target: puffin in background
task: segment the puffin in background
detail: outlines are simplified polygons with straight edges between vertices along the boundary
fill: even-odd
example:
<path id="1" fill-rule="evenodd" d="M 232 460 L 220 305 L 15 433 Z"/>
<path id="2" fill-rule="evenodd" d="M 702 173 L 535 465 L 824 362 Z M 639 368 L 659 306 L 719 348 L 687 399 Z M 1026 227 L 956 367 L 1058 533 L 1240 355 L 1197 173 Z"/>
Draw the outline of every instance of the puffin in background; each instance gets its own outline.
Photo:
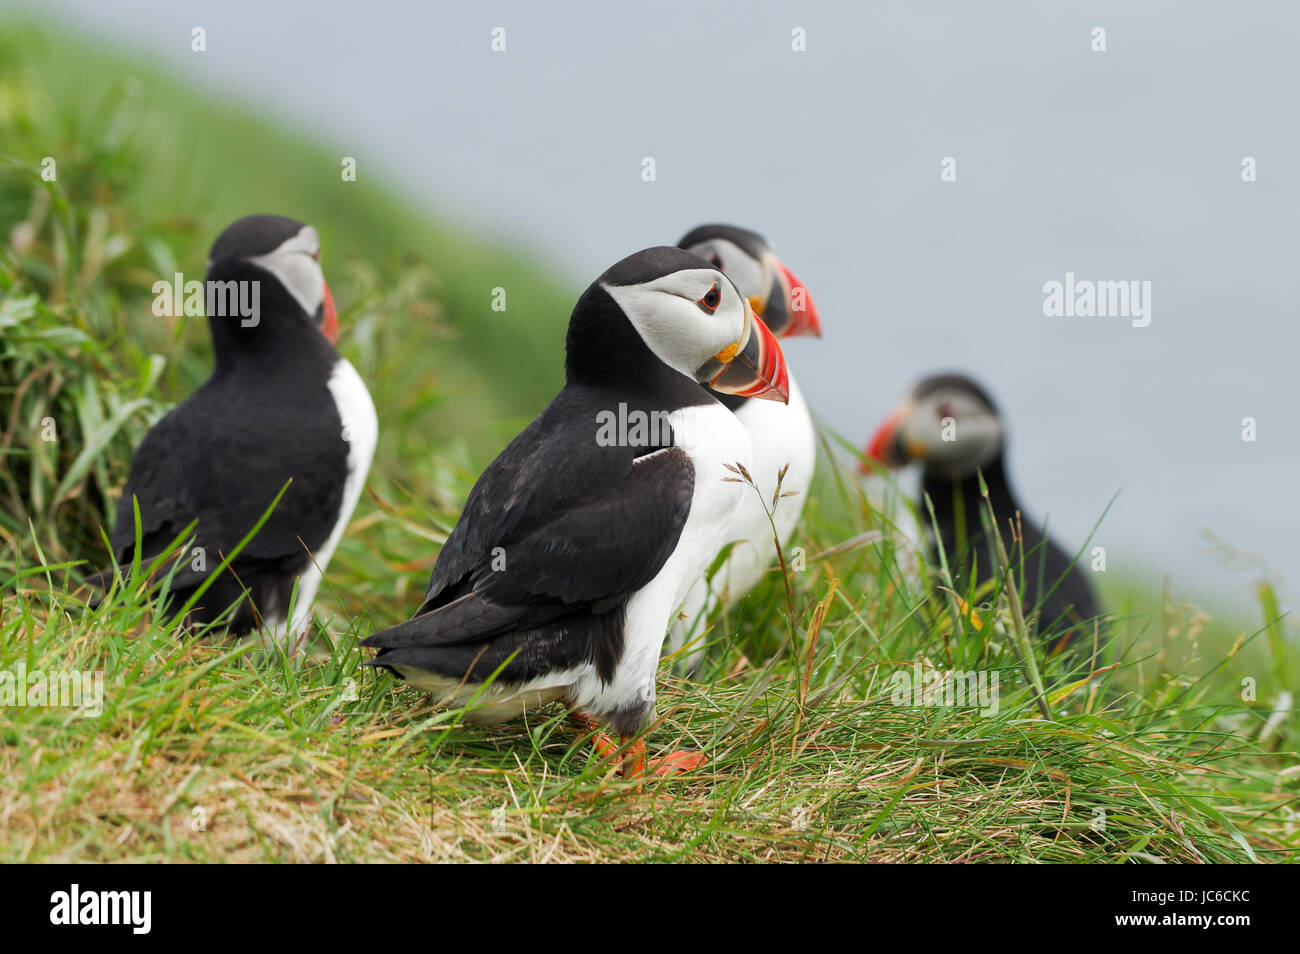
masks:
<path id="1" fill-rule="evenodd" d="M 672 628 L 670 647 L 676 653 L 689 643 L 692 647 L 678 660 L 680 670 L 695 673 L 708 650 L 702 636 L 720 601 L 728 608 L 745 596 L 777 562 L 776 538 L 785 549 L 802 514 L 815 470 L 816 438 L 811 414 L 793 375 L 789 376 L 789 401 L 785 405 L 733 395 L 719 395 L 719 400 L 737 416 L 748 434 L 753 448 L 753 465 L 749 472 L 760 492 L 748 488 L 733 525 L 732 550 L 710 580 L 702 578 L 690 591 Z M 692 229 L 677 244 L 704 259 L 729 277 L 777 339 L 822 335 L 818 314 L 805 285 L 778 259 L 764 239 L 756 233 L 729 225 L 709 224 Z M 769 522 L 768 513 L 782 468 L 787 468 L 781 483 L 782 496 Z"/>
<path id="2" fill-rule="evenodd" d="M 921 518 L 931 542 L 931 561 L 938 561 L 924 498 L 932 500 L 938 532 L 959 593 L 966 593 L 974 562 L 977 588 L 995 577 L 999 557 L 981 522 L 986 509 L 979 483 L 982 473 L 1003 543 L 1014 570 L 1026 614 L 1037 614 L 1038 632 L 1051 638 L 1054 649 L 1068 641 L 1084 624 L 1102 615 L 1092 587 L 1077 563 L 1026 516 L 1008 484 L 1004 462 L 1005 436 L 1002 420 L 989 394 L 971 379 L 960 374 L 942 374 L 924 378 L 884 421 L 864 451 L 867 459 L 892 469 L 916 461 L 922 462 Z M 864 460 L 861 471 L 871 473 L 871 466 Z"/>
<path id="3" fill-rule="evenodd" d="M 224 229 L 211 248 L 205 288 L 220 314 L 208 314 L 216 367 L 207 381 L 149 430 L 133 458 L 110 540 L 116 563 L 125 567 L 137 555 L 133 500 L 138 501 L 141 519 L 140 558 L 146 566 L 189 524 L 196 521 L 194 549 L 183 549 L 165 606 L 180 607 L 256 524 L 287 482 L 293 480 L 259 532 L 203 594 L 187 616 L 191 626 L 209 624 L 239 602 L 227 625 L 239 637 L 258 629 L 268 643 L 293 652 L 306 638 L 314 596 L 363 488 L 377 441 L 377 419 L 371 397 L 355 369 L 335 349 L 339 332 L 336 308 L 319 264 L 320 240 L 315 228 L 281 215 L 245 216 Z M 102 586 L 112 582 L 112 569 L 88 581 Z M 249 307 L 247 315 L 234 306 L 235 297 Z"/>
<path id="4" fill-rule="evenodd" d="M 786 400 L 788 379 L 780 346 L 729 280 L 707 262 L 678 248 L 658 247 L 635 253 L 606 270 L 580 297 L 570 317 L 566 346 L 566 385 L 537 418 L 507 446 L 475 483 L 456 526 L 438 555 L 424 602 L 410 621 L 372 635 L 361 644 L 380 651 L 366 664 L 385 668 L 452 705 L 477 704 L 465 716 L 471 721 L 499 723 L 552 701 L 562 701 L 590 725 L 608 725 L 623 741 L 622 774 L 631 778 L 646 772 L 644 743 L 630 740 L 655 717 L 656 669 L 669 624 L 684 596 L 722 546 L 746 488 L 728 467 L 753 464 L 744 427 L 700 382 L 724 392 Z M 697 754 L 675 753 L 650 765 L 659 775 L 689 769 L 701 761 Z M 603 735 L 596 735 L 597 750 L 606 755 L 615 748 Z"/>

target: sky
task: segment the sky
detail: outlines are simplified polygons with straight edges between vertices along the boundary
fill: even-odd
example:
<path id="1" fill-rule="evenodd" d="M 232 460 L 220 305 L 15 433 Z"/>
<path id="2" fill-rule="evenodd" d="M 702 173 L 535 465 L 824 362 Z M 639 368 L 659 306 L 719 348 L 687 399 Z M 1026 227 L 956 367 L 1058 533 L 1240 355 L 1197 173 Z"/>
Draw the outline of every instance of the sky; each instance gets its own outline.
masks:
<path id="1" fill-rule="evenodd" d="M 1009 433 L 1008 466 L 1022 504 L 1074 550 L 1119 493 L 1096 537 L 1113 568 L 1141 568 L 1194 598 L 1201 590 L 1243 594 L 1248 577 L 1215 562 L 1203 532 L 1259 555 L 1294 597 L 1300 571 L 1297 333 L 1300 125 L 1295 121 L 1300 5 L 1285 3 L 998 3 L 658 2 L 651 4 L 373 2 L 337 4 L 45 0 L 42 14 L 171 68 L 180 80 L 247 104 L 309 134 L 460 228 L 530 253 L 578 290 L 614 261 L 643 246 L 673 243 L 694 224 L 725 221 L 763 232 L 816 299 L 825 337 L 790 341 L 785 352 L 819 420 L 859 446 L 912 380 L 935 370 L 962 369 L 984 383 L 1003 409 Z M 1150 322 L 1045 315 L 1045 283 L 1075 280 L 1150 282 Z M 194 26 L 207 30 L 207 52 L 189 49 Z M 504 28 L 505 51 L 491 49 L 495 27 Z M 1254 159 L 1255 181 L 1243 181 L 1244 158 Z M 1248 416 L 1257 439 L 1242 440 Z"/>

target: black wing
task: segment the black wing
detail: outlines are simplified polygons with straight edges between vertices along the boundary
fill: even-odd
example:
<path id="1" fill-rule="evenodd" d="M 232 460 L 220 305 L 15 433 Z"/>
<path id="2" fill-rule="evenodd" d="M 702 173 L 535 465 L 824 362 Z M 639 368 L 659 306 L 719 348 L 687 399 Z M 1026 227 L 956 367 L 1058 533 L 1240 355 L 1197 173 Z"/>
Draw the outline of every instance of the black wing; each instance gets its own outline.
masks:
<path id="1" fill-rule="evenodd" d="M 1069 555 L 1035 525 L 1025 522 L 1022 527 L 1024 556 L 1025 602 L 1030 610 L 1039 609 L 1039 631 L 1046 632 L 1053 629 L 1058 632 L 1101 615 L 1101 608 L 1080 564 Z"/>
<path id="2" fill-rule="evenodd" d="M 1098 617 L 1103 612 L 1083 569 L 1033 522 L 1022 516 L 1022 509 L 1010 491 L 1000 460 L 984 471 L 1003 544 L 1022 584 L 1020 595 L 1027 612 L 1037 612 L 1039 633 L 1069 636 L 1078 623 Z M 923 485 L 922 508 L 927 497 L 933 502 L 940 538 L 960 586 L 964 588 L 972 560 L 977 563 L 977 585 L 994 578 L 999 561 L 993 539 L 985 533 L 982 522 L 986 507 L 977 477 L 968 477 L 954 484 L 949 478 L 927 479 Z"/>
<path id="3" fill-rule="evenodd" d="M 604 643 L 622 638 L 621 628 L 591 618 L 609 615 L 658 574 L 675 547 L 690 511 L 694 488 L 694 466 L 681 448 L 604 446 L 597 443 L 596 411 L 601 404 L 589 395 L 573 395 L 567 390 L 488 467 L 476 484 L 435 565 L 425 602 L 412 620 L 369 637 L 362 644 L 381 649 L 380 664 L 408 663 L 458 676 L 464 674 L 465 653 L 494 642 L 491 658 L 500 658 L 506 649 L 527 651 L 535 641 L 557 643 L 557 626 L 570 644 L 596 636 Z M 581 655 L 592 660 L 618 658 L 608 645 L 591 646 Z M 555 662 L 571 663 L 575 646 L 555 647 Z"/>
<path id="4" fill-rule="evenodd" d="M 196 545 L 205 548 L 209 571 L 255 526 L 288 479 L 293 481 L 266 523 L 235 560 L 235 566 L 308 558 L 307 551 L 325 543 L 338 517 L 347 473 L 347 447 L 333 400 L 325 384 L 309 389 L 295 388 L 292 395 L 264 387 L 214 386 L 210 382 L 157 423 L 137 449 L 120 503 L 110 541 L 119 564 L 132 560 L 136 542 L 132 499 L 138 499 L 141 513 L 141 559 L 148 562 L 191 522 L 196 521 Z M 204 576 L 183 566 L 174 583 L 176 590 L 197 584 Z"/>

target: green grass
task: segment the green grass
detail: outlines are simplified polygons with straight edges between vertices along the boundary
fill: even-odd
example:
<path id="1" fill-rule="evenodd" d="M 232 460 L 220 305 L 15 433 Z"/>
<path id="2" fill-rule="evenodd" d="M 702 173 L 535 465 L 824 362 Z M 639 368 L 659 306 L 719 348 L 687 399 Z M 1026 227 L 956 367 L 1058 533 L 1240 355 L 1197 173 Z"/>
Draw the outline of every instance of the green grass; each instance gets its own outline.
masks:
<path id="1" fill-rule="evenodd" d="M 149 601 L 129 586 L 89 614 L 62 586 L 59 566 L 6 582 L 0 670 L 104 671 L 105 711 L 89 717 L 54 708 L 13 707 L 5 713 L 0 856 L 6 860 L 508 860 L 1277 861 L 1294 852 L 1297 772 L 1283 735 L 1265 733 L 1270 705 L 1242 705 L 1232 694 L 1231 659 L 1199 678 L 1165 671 L 1136 645 L 1143 624 L 1123 622 L 1093 681 L 1071 672 L 1068 658 L 1042 659 L 1053 718 L 1040 717 L 994 608 L 982 633 L 945 634 L 944 611 L 908 569 L 910 559 L 849 488 L 839 504 L 859 508 L 852 525 L 822 522 L 831 505 L 816 502 L 806 530 L 807 570 L 789 572 L 791 614 L 781 579 L 766 584 L 724 630 L 700 682 L 661 681 L 661 721 L 648 735 L 653 749 L 686 745 L 710 756 L 698 775 L 635 787 L 614 777 L 560 714 L 494 729 L 469 728 L 418 693 L 359 667 L 356 640 L 370 630 L 367 614 L 320 616 L 336 647 L 301 668 L 211 640 L 180 640 L 154 621 Z M 893 704 L 893 673 L 917 665 L 998 673 L 998 711 Z M 363 561 L 355 553 L 330 580 L 358 594 L 396 575 L 417 591 L 424 571 L 400 573 L 380 554 Z M 824 559 L 817 554 L 874 529 L 884 535 Z M 398 618 L 406 606 L 378 602 L 384 621 Z"/>
<path id="2" fill-rule="evenodd" d="M 693 683 L 663 675 L 651 749 L 690 746 L 709 756 L 700 773 L 637 787 L 618 779 L 558 710 L 496 729 L 472 728 L 422 694 L 364 668 L 357 640 L 410 614 L 476 471 L 541 404 L 558 379 L 562 327 L 571 300 L 514 257 L 452 238 L 379 190 L 340 184 L 332 155 L 145 73 L 135 84 L 112 57 L 20 27 L 0 30 L 0 673 L 102 671 L 105 708 L 94 716 L 54 707 L 0 707 L 0 861 L 832 860 L 913 861 L 1289 861 L 1300 837 L 1300 770 L 1296 756 L 1294 639 L 1270 589 L 1261 588 L 1258 621 L 1210 620 L 1171 592 L 1161 612 L 1125 608 L 1123 585 L 1108 590 L 1120 614 L 1091 673 L 1073 656 L 1037 657 L 1045 699 L 1029 689 L 1019 622 L 997 592 L 973 600 L 978 623 L 931 594 L 943 571 L 928 566 L 830 453 L 785 564 L 733 613 L 717 620 L 704 673 Z M 181 640 L 156 618 L 148 595 L 130 578 L 93 611 L 75 586 L 74 561 L 103 565 L 102 533 L 135 443 L 152 420 L 205 374 L 204 326 L 152 318 L 147 291 L 157 276 L 200 268 L 208 241 L 230 218 L 265 207 L 286 211 L 320 226 L 344 327 L 343 349 L 368 381 L 385 425 L 367 496 L 331 565 L 317 610 L 318 653 L 297 665 L 210 638 Z M 895 704 L 895 678 L 915 666 L 998 675 L 997 709 Z M 478 403 L 499 365 L 499 349 L 516 334 L 534 335 L 494 403 Z M 491 286 L 510 283 L 510 313 L 486 309 Z M 34 172 L 46 154 L 59 156 L 59 181 L 43 184 Z M 72 54 L 84 67 L 66 80 L 53 64 Z M 41 439 L 43 419 L 54 418 L 57 440 Z"/>

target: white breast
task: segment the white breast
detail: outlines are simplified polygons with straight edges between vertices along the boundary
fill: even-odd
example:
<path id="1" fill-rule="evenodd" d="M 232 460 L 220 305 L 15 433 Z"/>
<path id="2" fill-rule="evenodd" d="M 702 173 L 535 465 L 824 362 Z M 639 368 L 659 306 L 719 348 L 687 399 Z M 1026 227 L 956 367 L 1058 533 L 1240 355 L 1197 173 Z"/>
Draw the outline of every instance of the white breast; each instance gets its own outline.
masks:
<path id="1" fill-rule="evenodd" d="M 347 471 L 338 519 L 328 538 L 312 555 L 312 561 L 300 577 L 293 615 L 287 628 L 281 627 L 272 637 L 280 645 L 293 650 L 302 640 L 310 622 L 312 605 L 324 572 L 344 532 L 362 492 L 376 447 L 378 432 L 377 415 L 371 398 L 361 378 L 347 360 L 340 358 L 332 370 L 328 385 L 339 415 L 344 437 L 348 444 Z M 294 645 L 285 645 L 290 639 Z"/>
<path id="2" fill-rule="evenodd" d="M 725 465 L 738 463 L 750 470 L 752 461 L 749 437 L 735 415 L 717 403 L 680 409 L 669 414 L 675 443 L 689 455 L 695 468 L 695 484 L 691 509 L 675 549 L 654 579 L 630 598 L 626 611 L 624 649 L 612 683 L 603 686 L 593 672 L 582 675 L 569 693 L 572 703 L 594 714 L 624 709 L 638 700 L 646 703 L 652 713 L 658 660 L 671 621 L 686 595 L 728 539 L 739 507 L 752 488 L 734 481 L 735 475 Z"/>
<path id="3" fill-rule="evenodd" d="M 789 384 L 790 396 L 788 404 L 759 400 L 748 401 L 736 413 L 752 442 L 754 463 L 751 473 L 770 508 L 781 468 L 789 466 L 780 487 L 783 493 L 792 492 L 797 495 L 779 500 L 773 517 L 783 546 L 798 523 L 814 474 L 816 455 L 815 434 L 810 413 L 797 382 L 791 375 Z M 775 560 L 775 549 L 766 513 L 758 497 L 751 494 L 737 518 L 738 540 L 762 544 Z"/>
<path id="4" fill-rule="evenodd" d="M 795 378 L 791 374 L 789 404 L 763 400 L 749 400 L 734 413 L 747 432 L 753 447 L 753 463 L 750 473 L 762 496 L 748 488 L 734 519 L 731 535 L 723 542 L 735 542 L 728 558 L 711 581 L 699 580 L 687 596 L 673 628 L 672 646 L 675 651 L 702 633 L 719 600 L 730 607 L 752 589 L 778 560 L 772 523 L 784 549 L 801 516 L 815 470 L 816 440 L 810 412 Z M 780 498 L 770 524 L 764 504 L 770 507 L 782 467 L 789 466 L 781 484 L 782 492 L 795 495 Z M 687 671 L 697 666 L 705 646 L 696 644 L 682 661 Z"/>

